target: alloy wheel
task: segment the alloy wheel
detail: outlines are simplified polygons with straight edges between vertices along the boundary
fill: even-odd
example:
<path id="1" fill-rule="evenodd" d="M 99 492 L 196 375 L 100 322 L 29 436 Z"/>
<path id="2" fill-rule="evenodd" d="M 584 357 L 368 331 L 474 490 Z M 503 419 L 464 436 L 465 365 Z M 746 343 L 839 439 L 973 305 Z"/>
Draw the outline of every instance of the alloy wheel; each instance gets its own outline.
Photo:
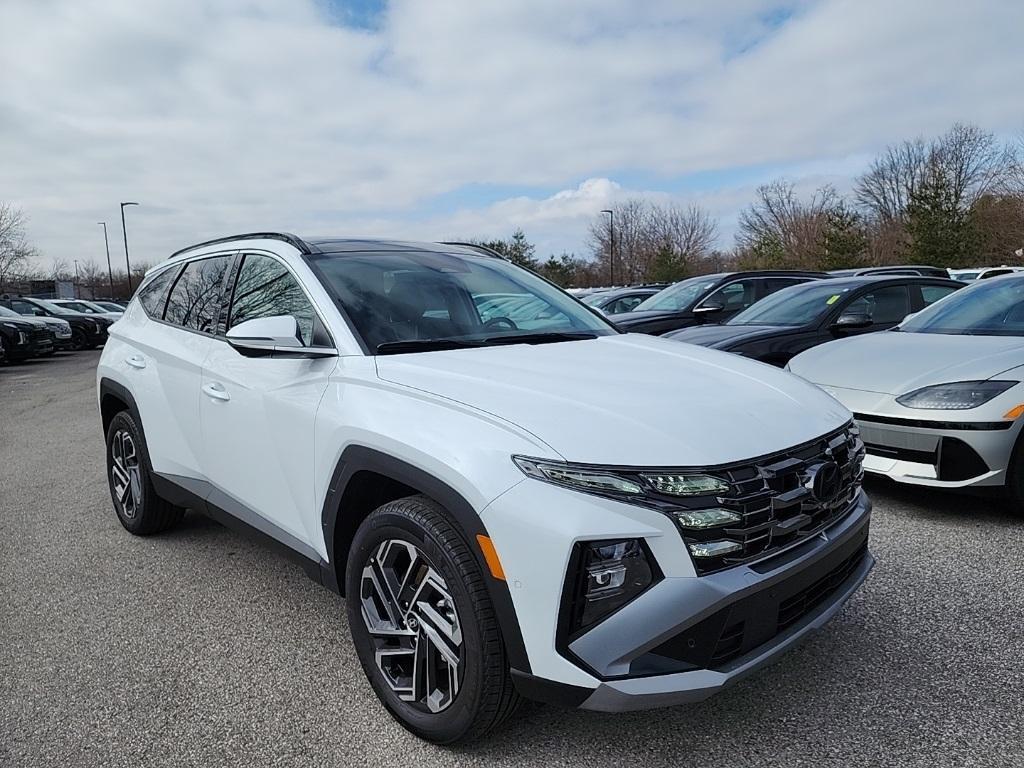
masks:
<path id="1" fill-rule="evenodd" d="M 404 540 L 389 539 L 377 546 L 364 565 L 360 586 L 361 613 L 374 647 L 376 664 L 385 681 L 400 699 L 430 713 L 441 712 L 449 706 L 458 694 L 464 656 L 461 625 L 452 595 L 443 577 L 416 546 Z"/>
<path id="2" fill-rule="evenodd" d="M 111 478 L 113 490 L 125 518 L 132 519 L 138 513 L 142 498 L 141 472 L 137 449 L 132 437 L 126 430 L 119 430 L 114 434 L 111 444 Z"/>

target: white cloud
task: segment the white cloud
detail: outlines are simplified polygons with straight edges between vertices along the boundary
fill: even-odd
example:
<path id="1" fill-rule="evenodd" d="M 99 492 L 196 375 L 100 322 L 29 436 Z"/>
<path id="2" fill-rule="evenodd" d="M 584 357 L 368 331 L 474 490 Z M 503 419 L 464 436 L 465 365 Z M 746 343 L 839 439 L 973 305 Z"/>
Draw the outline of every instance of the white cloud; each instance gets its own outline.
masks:
<path id="1" fill-rule="evenodd" d="M 1024 21 L 1024 4 L 1012 0 L 965 3 L 948 0 L 820 0 L 708 3 L 692 0 L 612 1 L 394 0 L 374 31 L 343 27 L 322 0 L 5 0 L 0 6 L 0 199 L 19 202 L 31 216 L 31 235 L 49 257 L 102 259 L 101 219 L 116 224 L 119 200 L 139 200 L 144 206 L 129 211 L 133 253 L 149 262 L 202 237 L 253 229 L 431 237 L 505 234 L 519 225 L 545 249 L 581 249 L 590 217 L 612 200 L 631 193 L 663 195 L 685 174 L 757 166 L 774 172 L 847 182 L 857 163 L 890 140 L 942 131 L 959 118 L 1004 133 L 1024 127 L 1024 108 L 1017 95 L 1024 73 L 1017 37 Z M 566 191 L 454 206 L 438 214 L 436 201 L 468 184 Z M 696 197 L 730 220 L 755 184 L 748 179 Z M 614 181 L 641 174 L 647 190 L 618 188 Z"/>

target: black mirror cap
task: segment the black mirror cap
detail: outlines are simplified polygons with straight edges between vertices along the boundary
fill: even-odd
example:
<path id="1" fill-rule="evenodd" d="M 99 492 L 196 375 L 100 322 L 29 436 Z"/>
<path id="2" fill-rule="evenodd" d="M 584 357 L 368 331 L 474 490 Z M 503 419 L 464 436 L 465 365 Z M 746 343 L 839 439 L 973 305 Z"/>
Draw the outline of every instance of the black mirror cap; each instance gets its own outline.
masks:
<path id="1" fill-rule="evenodd" d="M 862 313 L 843 313 L 835 322 L 832 327 L 839 330 L 857 329 L 867 327 L 871 325 L 873 321 L 869 315 Z"/>

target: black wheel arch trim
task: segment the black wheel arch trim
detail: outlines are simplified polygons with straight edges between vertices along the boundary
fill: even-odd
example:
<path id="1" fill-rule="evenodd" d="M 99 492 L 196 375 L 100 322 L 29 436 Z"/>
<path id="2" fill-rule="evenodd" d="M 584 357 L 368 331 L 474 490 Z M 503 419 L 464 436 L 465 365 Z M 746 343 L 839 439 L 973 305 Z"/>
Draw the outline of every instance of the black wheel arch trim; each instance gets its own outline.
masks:
<path id="1" fill-rule="evenodd" d="M 327 549 L 330 574 L 325 573 L 325 584 L 339 593 L 343 592 L 344 573 L 338 573 L 338 565 L 345 562 L 345 553 L 334 553 L 335 532 L 339 518 L 343 513 L 339 505 L 349 481 L 359 472 L 369 471 L 389 478 L 432 498 L 448 511 L 465 536 L 483 574 L 505 643 L 507 656 L 512 670 L 528 674 L 531 670 L 520 627 L 507 583 L 491 576 L 483 555 L 475 541 L 475 535 L 488 535 L 480 515 L 460 493 L 443 481 L 423 470 L 395 457 L 365 446 L 351 445 L 344 449 L 334 469 L 323 505 L 322 524 Z"/>

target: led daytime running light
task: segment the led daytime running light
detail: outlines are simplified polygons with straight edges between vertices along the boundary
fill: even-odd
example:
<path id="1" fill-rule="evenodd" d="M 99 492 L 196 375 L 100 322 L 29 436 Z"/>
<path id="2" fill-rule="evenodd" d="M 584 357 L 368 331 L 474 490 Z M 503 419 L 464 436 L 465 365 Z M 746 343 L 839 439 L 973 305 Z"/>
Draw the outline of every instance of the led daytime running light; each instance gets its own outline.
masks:
<path id="1" fill-rule="evenodd" d="M 678 496 L 686 496 L 705 495 L 726 492 L 729 488 L 729 484 L 719 478 L 703 474 L 688 475 L 684 474 L 650 474 L 646 473 L 641 476 L 656 490 L 661 493 Z"/>

